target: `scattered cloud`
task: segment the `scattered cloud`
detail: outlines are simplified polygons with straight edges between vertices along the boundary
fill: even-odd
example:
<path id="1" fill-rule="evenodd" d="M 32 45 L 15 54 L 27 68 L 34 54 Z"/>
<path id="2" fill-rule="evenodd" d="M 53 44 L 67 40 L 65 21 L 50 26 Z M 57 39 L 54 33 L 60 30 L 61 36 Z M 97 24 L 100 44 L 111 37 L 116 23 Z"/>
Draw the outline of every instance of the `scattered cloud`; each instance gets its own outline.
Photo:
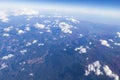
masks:
<path id="1" fill-rule="evenodd" d="M 44 43 L 39 43 L 38 46 L 44 46 Z"/>
<path id="2" fill-rule="evenodd" d="M 79 51 L 80 55 L 82 53 L 86 53 L 87 52 L 86 48 L 83 47 L 83 46 L 79 46 L 81 47 L 75 48 L 75 51 Z"/>
<path id="3" fill-rule="evenodd" d="M 103 66 L 103 67 L 105 74 L 111 78 L 114 78 L 114 80 L 119 80 L 119 76 L 118 75 L 113 73 L 111 69 L 110 71 L 110 68 L 106 65 Z"/>
<path id="4" fill-rule="evenodd" d="M 32 44 L 34 44 L 38 42 L 38 40 L 33 40 Z"/>
<path id="5" fill-rule="evenodd" d="M 110 43 L 109 45 L 107 40 L 100 39 L 101 45 L 108 47 L 110 47 Z"/>
<path id="6" fill-rule="evenodd" d="M 28 50 L 24 49 L 19 52 L 24 55 L 27 51 Z"/>
<path id="7" fill-rule="evenodd" d="M 40 24 L 37 22 L 38 23 L 34 24 L 35 27 L 39 29 L 44 29 L 45 27 L 45 25 L 44 24 Z"/>
<path id="8" fill-rule="evenodd" d="M 120 46 L 120 43 L 113 43 L 115 44 L 113 45 Z"/>
<path id="9" fill-rule="evenodd" d="M 26 32 L 22 30 L 18 30 L 18 34 L 21 35 L 19 34 L 24 34 Z"/>
<path id="10" fill-rule="evenodd" d="M 78 23 L 80 22 L 76 19 L 72 18 L 65 18 L 68 20 L 74 23 Z"/>
<path id="11" fill-rule="evenodd" d="M 0 66 L 0 70 L 7 68 L 8 66 L 6 63 L 2 63 Z"/>
<path id="12" fill-rule="evenodd" d="M 38 15 L 39 13 L 39 11 L 28 8 L 21 8 L 23 9 L 18 9 L 13 11 L 14 16 L 25 15 L 29 16 L 32 15 Z"/>
<path id="13" fill-rule="evenodd" d="M 32 44 L 31 42 L 27 42 L 26 45 L 27 46 L 33 45 Z"/>
<path id="14" fill-rule="evenodd" d="M 101 66 L 100 62 L 98 61 L 97 61 L 93 62 L 93 63 L 88 65 L 87 68 L 87 70 L 85 70 L 85 76 L 87 76 L 92 72 L 93 72 L 97 75 L 100 76 L 98 75 L 103 75 L 103 72 L 100 70 Z"/>
<path id="15" fill-rule="evenodd" d="M 9 37 L 11 35 L 7 33 L 4 33 L 3 36 L 5 37 Z"/>
<path id="16" fill-rule="evenodd" d="M 30 27 L 25 27 L 26 32 L 27 31 L 30 31 L 31 30 Z"/>
<path id="17" fill-rule="evenodd" d="M 117 34 L 118 38 L 120 38 L 120 32 L 115 33 Z"/>
<path id="18" fill-rule="evenodd" d="M 12 26 L 6 28 L 4 28 L 3 31 L 8 32 L 14 27 Z"/>
<path id="19" fill-rule="evenodd" d="M 13 54 L 9 54 L 7 56 L 3 56 L 2 59 L 2 60 L 6 60 L 11 58 L 15 56 Z"/>
<path id="20" fill-rule="evenodd" d="M 0 20 L 3 22 L 8 22 L 9 21 L 9 17 L 8 19 L 9 16 L 8 13 L 4 11 L 0 11 Z"/>
<path id="21" fill-rule="evenodd" d="M 72 31 L 70 29 L 72 26 L 64 22 L 61 22 L 59 25 L 60 29 L 61 27 L 62 32 L 67 33 L 73 34 L 72 33 Z"/>
<path id="22" fill-rule="evenodd" d="M 87 76 L 92 72 L 94 72 L 97 76 L 102 75 L 105 73 L 106 75 L 107 76 L 111 78 L 114 78 L 114 80 L 119 80 L 119 76 L 118 75 L 113 73 L 112 70 L 107 66 L 109 65 L 106 65 L 102 66 L 99 61 L 97 61 L 93 62 L 93 63 L 88 65 L 87 68 L 87 70 L 85 70 L 85 76 Z"/>

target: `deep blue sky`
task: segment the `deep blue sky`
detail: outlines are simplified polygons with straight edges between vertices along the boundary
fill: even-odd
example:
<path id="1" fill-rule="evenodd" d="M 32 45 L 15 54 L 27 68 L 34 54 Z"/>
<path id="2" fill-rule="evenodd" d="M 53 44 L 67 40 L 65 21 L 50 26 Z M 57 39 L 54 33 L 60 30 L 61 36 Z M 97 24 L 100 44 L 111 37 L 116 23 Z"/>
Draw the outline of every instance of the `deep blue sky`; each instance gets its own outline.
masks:
<path id="1" fill-rule="evenodd" d="M 4 1 L 8 2 L 6 1 L 13 2 L 20 2 L 18 1 L 22 2 L 35 3 L 39 3 L 37 4 L 42 3 L 54 3 L 61 4 L 65 4 L 68 5 L 66 4 L 70 5 L 74 5 L 72 6 L 77 5 L 86 5 L 95 6 L 93 5 L 102 7 L 106 6 L 104 7 L 118 7 L 119 9 L 120 5 L 120 0 L 0 0 L 0 1 Z"/>

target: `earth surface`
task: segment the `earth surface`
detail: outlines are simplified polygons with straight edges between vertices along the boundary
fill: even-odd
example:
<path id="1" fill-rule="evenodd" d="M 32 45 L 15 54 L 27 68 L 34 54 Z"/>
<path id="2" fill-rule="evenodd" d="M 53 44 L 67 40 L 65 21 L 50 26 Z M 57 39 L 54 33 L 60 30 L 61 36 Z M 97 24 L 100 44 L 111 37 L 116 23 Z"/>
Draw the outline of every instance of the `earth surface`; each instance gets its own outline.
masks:
<path id="1" fill-rule="evenodd" d="M 0 80 L 119 80 L 120 74 L 120 26 L 114 25 L 95 23 L 96 22 L 83 21 L 79 18 L 78 18 L 71 16 L 54 15 L 42 14 L 34 12 L 35 11 L 25 12 L 24 10 L 21 12 L 12 12 L 1 17 L 0 24 Z"/>

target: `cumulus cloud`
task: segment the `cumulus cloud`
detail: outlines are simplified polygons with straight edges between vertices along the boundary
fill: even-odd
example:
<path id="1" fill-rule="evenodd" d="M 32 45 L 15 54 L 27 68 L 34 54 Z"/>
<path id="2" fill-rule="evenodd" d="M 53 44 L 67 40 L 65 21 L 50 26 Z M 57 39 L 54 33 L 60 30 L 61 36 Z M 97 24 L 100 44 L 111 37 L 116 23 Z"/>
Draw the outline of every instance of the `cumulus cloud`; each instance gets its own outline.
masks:
<path id="1" fill-rule="evenodd" d="M 24 50 L 20 50 L 20 53 L 24 55 L 27 51 L 26 49 L 22 49 Z"/>
<path id="2" fill-rule="evenodd" d="M 39 11 L 28 8 L 21 8 L 23 9 L 18 9 L 13 11 L 14 16 L 25 15 L 29 15 L 27 16 L 34 15 L 38 15 L 39 13 Z"/>
<path id="3" fill-rule="evenodd" d="M 93 63 L 88 65 L 87 70 L 85 70 L 85 76 L 87 76 L 92 72 L 93 72 L 97 75 L 100 76 L 98 75 L 103 75 L 103 72 L 101 70 L 100 71 L 101 65 L 99 61 L 97 61 L 93 62 Z"/>
<path id="4" fill-rule="evenodd" d="M 118 75 L 113 73 L 111 69 L 110 71 L 110 68 L 106 65 L 103 66 L 103 67 L 105 74 L 111 78 L 114 78 L 114 80 L 119 80 L 119 76 Z"/>
<path id="5" fill-rule="evenodd" d="M 79 34 L 79 37 L 82 38 L 83 36 L 83 34 Z"/>
<path id="6" fill-rule="evenodd" d="M 85 69 L 85 76 L 87 76 L 92 72 L 94 72 L 97 76 L 102 75 L 105 73 L 106 75 L 107 76 L 111 78 L 114 78 L 114 80 L 119 80 L 119 76 L 118 75 L 113 73 L 111 69 L 106 65 L 102 66 L 99 61 L 96 61 L 90 64 L 88 64 L 87 69 L 86 71 Z"/>
<path id="7" fill-rule="evenodd" d="M 107 40 L 102 40 L 101 38 L 100 43 L 101 41 L 101 45 L 108 47 L 110 47 L 110 43 L 109 45 Z"/>
<path id="8" fill-rule="evenodd" d="M 5 37 L 9 37 L 11 35 L 7 33 L 4 33 L 3 36 Z"/>
<path id="9" fill-rule="evenodd" d="M 22 30 L 18 30 L 18 34 L 22 34 L 26 32 Z"/>
<path id="10" fill-rule="evenodd" d="M 31 42 L 27 42 L 26 45 L 27 46 L 33 45 L 32 44 Z"/>
<path id="11" fill-rule="evenodd" d="M 8 32 L 14 27 L 12 26 L 6 28 L 4 28 L 3 31 Z"/>
<path id="12" fill-rule="evenodd" d="M 113 43 L 115 44 L 113 45 L 120 46 L 120 43 Z"/>
<path id="13" fill-rule="evenodd" d="M 32 44 L 34 44 L 38 42 L 38 40 L 33 40 Z"/>
<path id="14" fill-rule="evenodd" d="M 0 11 L 0 20 L 3 22 L 8 22 L 9 21 L 9 17 L 8 19 L 9 15 L 8 16 L 7 12 L 4 11 Z"/>
<path id="15" fill-rule="evenodd" d="M 82 53 L 86 53 L 87 52 L 86 48 L 85 48 L 82 46 L 75 48 L 75 51 L 79 51 L 80 55 Z"/>
<path id="16" fill-rule="evenodd" d="M 6 63 L 2 63 L 0 66 L 0 70 L 7 68 L 8 66 Z"/>
<path id="17" fill-rule="evenodd" d="M 70 33 L 71 35 L 72 31 L 70 30 L 72 26 L 64 22 L 61 22 L 59 25 L 60 29 L 61 27 L 62 32 L 66 33 Z"/>
<path id="18" fill-rule="evenodd" d="M 30 27 L 25 27 L 26 32 L 27 31 L 30 31 Z"/>
<path id="19" fill-rule="evenodd" d="M 114 42 L 113 39 L 109 39 L 110 42 Z"/>
<path id="20" fill-rule="evenodd" d="M 38 46 L 44 46 L 44 43 L 39 43 Z"/>
<path id="21" fill-rule="evenodd" d="M 120 32 L 117 32 L 117 35 L 120 39 Z"/>
<path id="22" fill-rule="evenodd" d="M 11 58 L 15 56 L 13 54 L 9 54 L 7 56 L 3 56 L 2 59 L 2 60 L 6 60 Z"/>
<path id="23" fill-rule="evenodd" d="M 65 18 L 68 20 L 74 23 L 78 23 L 80 22 L 76 19 L 72 18 Z"/>
<path id="24" fill-rule="evenodd" d="M 46 25 L 37 23 L 33 25 L 35 26 L 35 27 L 39 29 L 44 29 L 46 27 L 44 26 Z"/>
<path id="25" fill-rule="evenodd" d="M 35 74 L 31 73 L 28 75 L 32 76 Z"/>

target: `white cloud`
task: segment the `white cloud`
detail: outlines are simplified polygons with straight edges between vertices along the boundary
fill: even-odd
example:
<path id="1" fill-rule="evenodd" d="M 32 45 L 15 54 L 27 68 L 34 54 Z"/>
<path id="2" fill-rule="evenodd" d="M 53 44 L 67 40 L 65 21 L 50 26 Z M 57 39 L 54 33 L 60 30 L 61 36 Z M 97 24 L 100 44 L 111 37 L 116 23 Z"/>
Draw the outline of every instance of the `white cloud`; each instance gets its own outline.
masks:
<path id="1" fill-rule="evenodd" d="M 46 27 L 44 26 L 46 25 L 37 23 L 33 25 L 35 26 L 35 27 L 39 29 L 44 29 Z"/>
<path id="2" fill-rule="evenodd" d="M 79 34 L 79 37 L 82 38 L 83 36 L 83 34 Z"/>
<path id="3" fill-rule="evenodd" d="M 3 36 L 5 37 L 9 37 L 11 35 L 7 33 L 4 33 Z"/>
<path id="4" fill-rule="evenodd" d="M 25 33 L 23 30 L 18 30 L 18 34 L 21 34 Z"/>
<path id="5" fill-rule="evenodd" d="M 93 42 L 89 42 L 89 45 L 93 44 L 91 43 Z"/>
<path id="6" fill-rule="evenodd" d="M 14 27 L 12 26 L 6 28 L 4 28 L 3 31 L 8 32 Z"/>
<path id="7" fill-rule="evenodd" d="M 113 39 L 109 39 L 110 42 L 114 42 Z"/>
<path id="8" fill-rule="evenodd" d="M 44 46 L 44 43 L 39 43 L 38 46 Z"/>
<path id="9" fill-rule="evenodd" d="M 25 27 L 26 32 L 27 31 L 30 31 L 30 27 Z"/>
<path id="10" fill-rule="evenodd" d="M 24 49 L 19 52 L 24 55 L 27 51 L 28 50 Z"/>
<path id="11" fill-rule="evenodd" d="M 33 44 L 29 42 L 28 42 L 27 41 L 26 46 L 29 46 Z"/>
<path id="12" fill-rule="evenodd" d="M 34 15 L 38 15 L 40 13 L 38 11 L 28 8 L 21 8 L 23 9 L 18 9 L 13 11 L 14 16 L 25 15 L 29 15 L 27 16 Z"/>
<path id="13" fill-rule="evenodd" d="M 64 22 L 61 22 L 59 25 L 59 26 L 64 33 L 70 33 L 71 35 L 72 31 L 70 30 L 72 26 Z"/>
<path id="14" fill-rule="evenodd" d="M 31 73 L 28 75 L 32 76 L 35 74 Z"/>
<path id="15" fill-rule="evenodd" d="M 87 68 L 87 70 L 85 70 L 85 76 L 87 76 L 92 72 L 93 72 L 97 75 L 100 76 L 98 75 L 103 75 L 103 72 L 100 70 L 101 66 L 100 62 L 98 61 L 97 61 L 93 62 L 93 63 L 88 65 Z"/>
<path id="16" fill-rule="evenodd" d="M 80 22 L 76 19 L 72 18 L 68 18 L 66 19 L 74 23 L 78 23 Z"/>
<path id="17" fill-rule="evenodd" d="M 79 46 L 81 47 L 75 48 L 75 51 L 79 51 L 80 55 L 82 53 L 86 53 L 87 52 L 86 48 L 83 47 L 83 46 Z"/>
<path id="18" fill-rule="evenodd" d="M 115 44 L 113 45 L 120 46 L 120 43 L 113 43 Z"/>
<path id="19" fill-rule="evenodd" d="M 2 59 L 2 60 L 6 60 L 11 58 L 15 56 L 13 54 L 9 54 L 7 56 L 3 56 Z"/>
<path id="20" fill-rule="evenodd" d="M 8 16 L 8 14 L 4 11 L 0 11 L 0 20 L 3 22 L 8 22 L 9 21 Z"/>
<path id="21" fill-rule="evenodd" d="M 38 40 L 33 40 L 32 44 L 34 44 L 38 42 Z"/>
<path id="22" fill-rule="evenodd" d="M 120 32 L 117 32 L 117 35 L 120 39 Z"/>
<path id="23" fill-rule="evenodd" d="M 119 80 L 119 76 L 118 75 L 113 73 L 107 65 L 104 65 L 103 67 L 105 74 L 111 78 L 114 78 L 114 80 Z"/>
<path id="24" fill-rule="evenodd" d="M 103 73 L 105 73 L 107 77 L 107 76 L 111 78 L 114 78 L 114 80 L 119 80 L 119 76 L 116 74 L 113 73 L 112 70 L 110 70 L 110 68 L 107 65 L 105 65 L 102 67 L 102 66 L 99 61 L 95 61 L 95 62 L 93 62 L 92 64 L 90 64 L 87 66 L 87 70 L 85 70 L 85 76 L 88 76 L 91 72 L 94 72 L 95 74 L 99 76 L 99 75 L 103 75 Z M 104 70 L 102 71 L 102 70 Z M 104 72 L 103 72 L 104 71 Z"/>
<path id="25" fill-rule="evenodd" d="M 5 69 L 7 66 L 8 68 L 8 65 L 4 63 L 2 63 L 0 67 L 0 70 Z"/>
<path id="26" fill-rule="evenodd" d="M 100 43 L 101 41 L 101 45 L 108 47 L 110 47 L 110 44 L 108 44 L 107 40 L 102 40 L 101 38 Z"/>

